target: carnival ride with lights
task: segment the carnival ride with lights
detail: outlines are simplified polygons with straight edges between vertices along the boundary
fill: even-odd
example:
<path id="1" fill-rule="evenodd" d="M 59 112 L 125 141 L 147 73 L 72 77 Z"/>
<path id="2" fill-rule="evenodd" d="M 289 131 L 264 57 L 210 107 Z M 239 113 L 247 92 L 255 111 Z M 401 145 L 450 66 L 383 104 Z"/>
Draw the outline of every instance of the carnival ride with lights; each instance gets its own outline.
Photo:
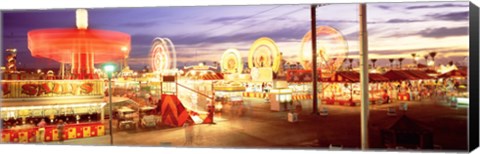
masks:
<path id="1" fill-rule="evenodd" d="M 176 63 L 177 62 L 176 55 L 176 51 L 174 45 L 170 39 L 166 38 L 155 38 L 151 49 L 151 65 L 152 69 L 154 72 L 163 73 L 168 73 L 173 71 L 177 68 Z"/>
<path id="2" fill-rule="evenodd" d="M 334 76 L 343 63 L 348 55 L 348 45 L 342 34 L 334 28 L 329 26 L 319 26 L 316 28 L 317 50 L 316 52 L 317 56 L 317 68 L 313 68 L 312 57 L 312 51 L 311 47 L 312 41 L 312 32 L 310 31 L 306 33 L 302 39 L 299 56 L 299 61 L 304 69 L 302 70 L 292 70 L 287 73 L 287 80 L 290 84 L 289 87 L 295 90 L 295 98 L 311 98 L 311 89 L 306 87 L 311 86 L 310 83 L 314 81 L 319 81 L 326 84 L 321 84 L 321 91 L 319 97 L 322 98 L 326 93 L 330 94 L 337 93 L 334 91 L 340 88 L 336 88 L 335 83 L 326 82 L 322 79 L 328 79 Z M 314 79 L 311 73 L 313 69 L 318 69 L 318 78 Z"/>
<path id="3" fill-rule="evenodd" d="M 322 79 L 323 78 L 327 78 L 332 76 L 342 65 L 344 61 L 348 55 L 348 46 L 342 34 L 337 30 L 332 27 L 328 26 L 319 26 L 316 28 L 317 44 L 318 48 L 316 52 L 318 56 L 317 57 L 318 69 L 320 69 Z M 311 30 L 304 35 L 301 43 L 300 56 L 300 61 L 303 67 L 307 70 L 312 70 L 312 56 L 311 41 L 312 37 Z"/>
<path id="4" fill-rule="evenodd" d="M 161 112 L 160 113 L 162 117 L 162 123 L 173 126 L 182 126 L 185 122 L 204 123 L 209 123 L 213 122 L 213 114 L 208 111 L 207 105 L 211 100 L 212 89 L 209 90 L 204 88 L 208 84 L 200 81 L 211 79 L 210 78 L 217 73 L 210 70 L 205 70 L 203 65 L 189 67 L 185 67 L 184 70 L 177 70 L 177 63 L 175 46 L 170 39 L 157 37 L 153 41 L 150 51 L 150 62 L 151 72 L 147 72 L 143 74 L 139 81 L 140 85 L 140 89 L 147 89 L 142 95 L 150 94 L 158 97 L 160 101 L 157 105 Z"/>
<path id="5" fill-rule="evenodd" d="M 88 16 L 86 10 L 79 9 L 77 12 L 77 28 L 66 28 L 40 29 L 29 31 L 27 36 L 28 38 L 28 47 L 33 57 L 46 58 L 54 60 L 61 63 L 71 63 L 72 67 L 71 70 L 73 75 L 68 79 L 99 79 L 98 75 L 94 71 L 94 64 L 120 59 L 128 57 L 131 46 L 130 42 L 131 40 L 130 35 L 125 33 L 113 31 L 94 29 L 88 29 Z"/>
<path id="6" fill-rule="evenodd" d="M 60 135 L 65 139 L 83 138 L 94 136 L 100 136 L 105 134 L 104 119 L 104 108 L 105 104 L 104 95 L 104 83 L 97 72 L 95 72 L 94 64 L 119 59 L 127 58 L 130 51 L 130 34 L 106 30 L 88 29 L 88 15 L 85 9 L 77 9 L 77 28 L 38 29 L 29 31 L 27 35 L 28 41 L 28 47 L 33 57 L 46 58 L 62 63 L 62 72 L 64 63 L 72 63 L 71 76 L 57 80 L 50 78 L 46 80 L 41 78 L 34 80 L 24 80 L 16 79 L 2 80 L 2 106 L 1 111 L 3 123 L 2 128 L 2 142 L 21 142 L 19 143 L 57 141 Z M 64 134 L 57 134 L 56 125 L 62 121 L 66 123 Z M 41 120 L 45 120 L 46 127 L 36 127 Z M 39 130 L 43 130 L 43 134 L 38 134 Z M 40 136 L 41 140 L 36 140 L 36 136 Z M 14 66 L 8 69 L 14 71 Z M 48 74 L 53 75 L 53 71 Z"/>
<path id="7" fill-rule="evenodd" d="M 223 54 L 220 62 L 221 66 L 221 69 L 222 73 L 229 74 L 235 74 L 242 73 L 243 69 L 243 65 L 242 61 L 241 56 L 238 50 L 234 49 L 227 49 Z"/>

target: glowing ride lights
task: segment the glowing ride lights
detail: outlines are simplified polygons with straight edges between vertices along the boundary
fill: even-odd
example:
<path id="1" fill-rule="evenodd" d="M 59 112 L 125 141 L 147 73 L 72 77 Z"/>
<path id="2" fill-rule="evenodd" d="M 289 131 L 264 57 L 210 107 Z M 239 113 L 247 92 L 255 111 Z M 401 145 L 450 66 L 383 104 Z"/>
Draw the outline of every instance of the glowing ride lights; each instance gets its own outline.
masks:
<path id="1" fill-rule="evenodd" d="M 107 64 L 103 66 L 104 71 L 109 75 L 109 78 L 111 78 L 111 74 L 116 70 L 116 66 L 112 64 Z"/>
<path id="2" fill-rule="evenodd" d="M 171 40 L 167 38 L 155 38 L 152 45 L 151 50 L 151 67 L 154 72 L 165 73 L 170 71 L 176 68 L 176 51 L 174 46 Z"/>
<path id="3" fill-rule="evenodd" d="M 227 73 L 242 73 L 243 69 L 243 64 L 239 51 L 235 49 L 227 49 L 222 56 L 221 61 L 220 63 L 222 72 Z"/>
<path id="4" fill-rule="evenodd" d="M 281 61 L 279 48 L 277 46 L 275 42 L 271 39 L 267 37 L 261 37 L 254 42 L 250 49 L 248 57 L 248 65 L 250 69 L 255 68 L 271 68 L 274 73 L 278 72 L 280 65 Z"/>
<path id="5" fill-rule="evenodd" d="M 131 38 L 129 34 L 113 31 L 90 29 L 88 29 L 88 14 L 86 10 L 80 9 L 77 12 L 77 28 L 63 28 L 41 29 L 33 30 L 28 32 L 28 47 L 33 57 L 45 58 L 54 60 L 61 63 L 71 63 L 72 65 L 71 71 L 72 75 L 71 79 L 98 79 L 94 66 L 95 63 L 102 63 L 107 61 L 127 58 L 131 48 Z"/>
<path id="6" fill-rule="evenodd" d="M 333 28 L 329 26 L 318 26 L 316 30 L 317 40 L 317 63 L 320 65 L 316 65 L 322 70 L 322 77 L 328 77 L 334 74 L 335 71 L 343 65 L 344 60 L 348 55 L 348 46 L 343 36 L 340 32 Z M 300 52 L 300 60 L 301 64 L 304 68 L 308 70 L 312 70 L 312 61 L 311 63 L 312 56 L 311 41 L 312 37 L 311 30 L 304 35 L 302 40 Z"/>

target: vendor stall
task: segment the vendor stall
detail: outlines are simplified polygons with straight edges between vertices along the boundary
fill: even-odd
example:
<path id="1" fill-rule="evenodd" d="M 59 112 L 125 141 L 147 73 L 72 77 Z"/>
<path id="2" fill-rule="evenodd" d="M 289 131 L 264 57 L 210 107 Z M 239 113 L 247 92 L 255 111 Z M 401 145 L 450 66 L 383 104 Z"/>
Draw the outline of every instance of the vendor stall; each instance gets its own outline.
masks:
<path id="1" fill-rule="evenodd" d="M 312 82 L 313 80 L 312 75 L 312 71 L 308 70 L 288 70 L 287 72 L 286 81 L 289 83 L 288 87 L 293 90 L 292 91 L 292 99 L 295 100 L 307 100 L 312 99 L 312 95 L 313 87 Z"/>
<path id="2" fill-rule="evenodd" d="M 289 87 L 288 89 L 288 83 L 284 81 L 275 81 L 274 87 L 270 90 L 269 97 L 270 104 L 271 108 L 269 108 L 273 111 L 283 111 L 291 109 L 292 103 L 292 91 Z"/>
<path id="3" fill-rule="evenodd" d="M 215 94 L 215 98 L 216 102 L 215 107 L 216 111 L 220 111 L 221 110 L 223 105 L 228 104 L 239 103 L 243 103 L 243 93 L 245 92 L 245 88 L 240 82 L 234 81 L 218 81 L 214 86 Z"/>
<path id="4" fill-rule="evenodd" d="M 2 81 L 2 91 L 3 96 L 1 105 L 2 131 L 2 140 L 5 142 L 26 143 L 33 142 L 38 142 L 37 137 L 42 139 L 42 141 L 54 141 L 58 140 L 58 134 L 56 128 L 59 121 L 65 122 L 65 130 L 64 139 L 81 138 L 95 136 L 104 135 L 104 131 L 103 120 L 105 115 L 103 110 L 106 103 L 103 99 L 103 81 L 97 80 L 71 80 L 67 81 L 61 80 L 31 80 L 27 81 L 15 80 Z M 36 126 L 43 120 L 46 126 L 42 126 L 42 134 L 38 134 L 39 126 Z"/>

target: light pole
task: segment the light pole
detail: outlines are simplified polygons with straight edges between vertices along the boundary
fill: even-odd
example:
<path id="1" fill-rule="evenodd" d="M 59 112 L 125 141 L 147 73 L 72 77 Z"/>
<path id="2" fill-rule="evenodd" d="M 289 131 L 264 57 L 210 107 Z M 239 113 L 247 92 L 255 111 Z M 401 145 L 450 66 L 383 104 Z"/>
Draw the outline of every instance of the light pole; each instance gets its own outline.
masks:
<path id="1" fill-rule="evenodd" d="M 109 105 L 109 128 L 110 140 L 110 144 L 113 145 L 113 136 L 112 131 L 113 133 L 112 123 L 113 119 L 112 108 L 112 92 L 111 83 L 112 75 L 116 68 L 117 67 L 113 64 L 105 64 L 103 67 L 104 71 L 107 73 L 108 77 L 108 87 Z"/>
<path id="2" fill-rule="evenodd" d="M 368 38 L 366 16 L 367 15 L 366 8 L 366 4 L 362 3 L 364 4 L 359 4 L 359 8 L 360 34 L 360 62 L 360 73 L 361 95 L 361 150 L 367 150 L 369 146 L 368 141 L 369 143 L 368 136 L 368 129 L 369 109 L 369 105 L 368 82 L 368 66 L 367 68 L 368 62 Z"/>

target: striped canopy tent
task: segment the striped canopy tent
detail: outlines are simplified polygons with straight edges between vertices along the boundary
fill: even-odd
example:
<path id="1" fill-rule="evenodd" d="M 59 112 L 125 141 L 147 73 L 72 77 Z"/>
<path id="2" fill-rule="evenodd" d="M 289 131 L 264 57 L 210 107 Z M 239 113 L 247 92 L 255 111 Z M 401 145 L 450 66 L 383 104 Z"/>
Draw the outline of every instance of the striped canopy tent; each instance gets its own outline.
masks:
<path id="1" fill-rule="evenodd" d="M 353 97 L 353 83 L 359 83 L 360 81 L 360 73 L 353 71 L 342 71 L 340 72 L 335 72 L 335 73 L 332 77 L 328 78 L 323 78 L 322 80 L 323 82 L 332 83 L 349 83 L 350 87 L 350 99 L 354 98 Z M 389 78 L 387 78 L 380 74 L 376 73 L 370 73 L 368 74 L 369 82 L 372 83 L 386 82 L 390 81 Z"/>
<path id="2" fill-rule="evenodd" d="M 428 68 L 428 66 L 424 64 L 419 64 L 421 63 L 417 64 L 417 68 Z"/>
<path id="3" fill-rule="evenodd" d="M 452 70 L 452 71 L 439 75 L 438 78 L 450 78 L 454 77 L 459 78 L 465 78 L 467 75 L 467 71 L 465 70 Z"/>
<path id="4" fill-rule="evenodd" d="M 396 81 L 413 80 L 419 80 L 420 78 L 416 76 L 411 74 L 412 73 L 407 73 L 406 71 L 400 70 L 391 70 L 383 74 L 383 76 L 388 78 L 392 81 Z"/>
<path id="5" fill-rule="evenodd" d="M 286 81 L 290 83 L 309 83 L 313 82 L 313 77 L 312 70 L 288 70 L 287 73 L 286 77 Z M 320 76 L 320 71 L 318 71 L 318 76 Z M 318 81 L 320 81 L 319 79 Z"/>
<path id="6" fill-rule="evenodd" d="M 423 80 L 434 79 L 434 78 L 428 75 L 425 71 L 417 70 L 403 70 L 403 71 L 412 75 L 418 78 L 419 79 Z"/>
<path id="7" fill-rule="evenodd" d="M 360 73 L 352 71 L 344 71 L 342 72 L 337 72 L 330 78 L 323 78 L 322 81 L 325 82 L 336 82 L 353 83 L 360 82 Z M 390 81 L 389 78 L 383 76 L 383 75 L 376 73 L 369 73 L 368 78 L 369 76 L 369 82 L 385 82 Z"/>
<path id="8" fill-rule="evenodd" d="M 192 70 L 188 72 L 187 72 L 185 76 L 190 79 L 195 80 L 223 80 L 224 78 L 223 74 L 222 73 L 218 73 L 210 70 Z"/>
<path id="9" fill-rule="evenodd" d="M 436 77 L 440 74 L 436 71 L 431 69 L 428 69 L 423 71 L 428 75 L 432 77 Z"/>

